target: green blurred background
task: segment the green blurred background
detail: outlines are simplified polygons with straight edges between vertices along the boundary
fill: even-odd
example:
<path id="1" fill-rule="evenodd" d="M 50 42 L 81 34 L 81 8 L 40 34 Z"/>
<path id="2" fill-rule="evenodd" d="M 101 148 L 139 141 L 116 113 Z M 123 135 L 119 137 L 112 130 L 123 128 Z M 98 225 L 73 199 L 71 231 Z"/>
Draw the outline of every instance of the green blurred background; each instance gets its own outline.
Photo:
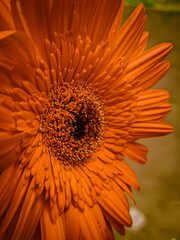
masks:
<path id="1" fill-rule="evenodd" d="M 147 9 L 148 22 L 147 23 L 146 29 L 150 34 L 147 49 L 162 42 L 171 42 L 174 46 L 173 50 L 167 58 L 171 61 L 171 68 L 167 74 L 154 88 L 169 90 L 171 96 L 170 101 L 173 109 L 166 119 L 167 122 L 173 125 L 175 129 L 174 133 L 167 136 L 142 140 L 141 143 L 144 143 L 149 149 L 148 160 L 145 165 L 139 165 L 128 160 L 127 160 L 134 170 L 141 185 L 141 191 L 139 192 L 133 191 L 136 201 L 136 206 L 130 199 L 130 205 L 136 208 L 145 218 L 144 226 L 139 227 L 139 229 L 135 230 L 127 229 L 124 237 L 120 236 L 115 232 L 115 239 L 130 240 L 180 240 L 180 143 L 180 127 L 179 123 L 180 119 L 180 30 L 180 0 L 126 0 L 124 15 L 124 21 L 128 17 L 137 5 L 143 2 Z"/>
<path id="2" fill-rule="evenodd" d="M 125 0 L 125 4 L 131 6 L 136 6 L 140 4 L 141 3 L 142 3 L 148 8 L 152 8 L 156 10 L 167 11 L 180 11 L 180 1 L 178 0 Z"/>

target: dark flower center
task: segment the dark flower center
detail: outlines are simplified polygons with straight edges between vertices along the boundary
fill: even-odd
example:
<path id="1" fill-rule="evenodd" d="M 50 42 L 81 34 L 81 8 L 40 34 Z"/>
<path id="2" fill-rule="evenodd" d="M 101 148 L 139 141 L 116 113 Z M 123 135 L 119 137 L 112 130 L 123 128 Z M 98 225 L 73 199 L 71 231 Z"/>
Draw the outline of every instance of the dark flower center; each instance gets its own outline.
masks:
<path id="1" fill-rule="evenodd" d="M 80 83 L 71 82 L 71 83 L 64 82 L 57 87 L 57 88 L 50 92 L 44 109 L 40 116 L 40 121 L 41 125 L 39 131 L 42 133 L 44 142 L 49 149 L 50 153 L 52 154 L 65 165 L 76 166 L 84 165 L 93 155 L 100 143 L 103 137 L 105 124 L 105 117 L 102 104 L 91 88 Z"/>

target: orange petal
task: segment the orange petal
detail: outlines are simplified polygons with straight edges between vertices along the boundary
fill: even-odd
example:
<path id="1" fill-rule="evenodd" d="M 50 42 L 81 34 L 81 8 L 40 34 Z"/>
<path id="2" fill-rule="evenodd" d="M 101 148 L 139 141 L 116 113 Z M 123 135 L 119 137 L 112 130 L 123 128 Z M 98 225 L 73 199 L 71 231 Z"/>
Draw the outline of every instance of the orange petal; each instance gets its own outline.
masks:
<path id="1" fill-rule="evenodd" d="M 28 183 L 27 181 L 25 185 L 24 182 L 24 174 L 22 174 L 21 178 L 14 192 L 13 191 L 13 196 L 11 200 L 10 205 L 9 205 L 5 215 L 3 219 L 3 221 L 1 225 L 1 231 L 6 231 L 6 230 L 10 224 L 13 218 L 16 213 L 16 212 L 22 201 L 28 188 Z"/>
<path id="2" fill-rule="evenodd" d="M 166 74 L 170 67 L 170 63 L 169 61 L 165 61 L 163 62 L 158 64 L 154 67 L 152 68 L 148 71 L 143 74 L 141 74 L 138 78 L 139 84 L 137 85 L 143 89 L 141 90 L 146 90 L 150 88 L 155 84 Z"/>
<path id="3" fill-rule="evenodd" d="M 132 54 L 130 59 L 134 59 L 132 58 L 136 57 L 144 52 L 145 49 L 148 41 L 149 33 L 145 31 L 146 32 L 143 32 L 142 36 L 139 42 L 133 52 L 133 54 Z"/>
<path id="4" fill-rule="evenodd" d="M 10 181 L 10 179 L 13 175 L 15 166 L 12 164 L 11 166 L 1 173 L 0 178 L 0 183 L 1 181 L 0 188 L 0 194 L 1 192 L 0 197 L 2 193 L 3 195 L 4 190 L 7 188 L 8 184 Z"/>
<path id="5" fill-rule="evenodd" d="M 9 164 L 13 164 L 12 163 L 17 161 L 20 153 L 21 153 L 20 140 L 22 136 L 22 134 L 15 134 L 4 132 L 0 132 L 0 155 L 1 159 L 0 164 L 0 171 L 4 170 L 5 169 L 11 165 Z"/>
<path id="6" fill-rule="evenodd" d="M 10 203 L 14 193 L 15 192 L 19 181 L 20 181 L 22 173 L 22 169 L 19 168 L 12 165 L 12 169 L 11 167 L 2 172 L 1 176 L 0 177 L 0 184 L 1 188 L 0 195 L 1 200 L 0 203 L 0 215 L 2 216 L 3 214 L 6 210 Z M 7 185 L 4 185 L 5 184 Z"/>
<path id="7" fill-rule="evenodd" d="M 65 0 L 67 1 L 61 0 L 54 0 L 53 2 L 51 18 L 51 23 L 50 25 L 51 29 L 51 34 L 55 32 L 60 33 L 65 33 L 70 30 L 71 30 L 72 24 L 73 15 L 74 5 L 74 1 L 70 0 Z"/>
<path id="8" fill-rule="evenodd" d="M 109 191 L 104 189 L 103 191 L 103 195 L 100 197 L 98 201 L 103 210 L 103 214 L 104 212 L 107 213 L 113 219 L 121 225 L 125 226 L 129 226 L 132 224 L 132 220 L 130 215 L 129 212 L 129 208 L 124 202 L 120 196 L 115 192 L 117 189 L 115 190 L 113 190 L 113 189 Z M 125 195 L 119 187 L 118 188 L 118 193 L 119 192 L 125 196 Z M 112 222 L 109 223 L 113 224 Z M 106 213 L 105 216 L 106 218 Z"/>
<path id="9" fill-rule="evenodd" d="M 148 152 L 148 148 L 143 145 L 139 143 L 134 142 L 130 142 L 128 143 L 127 144 L 125 150 L 123 152 L 124 155 L 130 159 L 136 162 L 141 163 L 145 163 L 146 161 L 146 156 Z"/>
<path id="10" fill-rule="evenodd" d="M 69 208 L 65 213 L 66 229 L 66 239 L 71 240 L 79 240 L 80 238 L 80 214 L 79 209 L 74 207 L 72 203 Z"/>
<path id="11" fill-rule="evenodd" d="M 15 122 L 13 118 L 13 113 L 10 109 L 5 107 L 0 104 L 0 130 L 5 131 L 15 131 Z M 4 100 L 5 102 L 5 99 Z"/>
<path id="12" fill-rule="evenodd" d="M 138 191 L 140 190 L 140 187 L 138 181 L 134 172 L 128 164 L 124 161 L 118 161 L 117 160 L 116 165 L 118 168 L 122 173 L 122 174 L 117 176 L 120 180 L 124 181 L 124 182 Z"/>
<path id="13" fill-rule="evenodd" d="M 0 34 L 0 39 L 2 39 L 8 36 L 9 35 L 13 34 L 15 31 L 11 31 L 13 30 L 9 31 L 1 31 Z"/>
<path id="14" fill-rule="evenodd" d="M 9 76 L 11 80 L 11 86 L 12 84 L 15 86 L 20 85 L 19 81 L 23 81 L 25 79 L 35 84 L 35 77 L 32 75 L 36 74 L 32 70 L 32 65 L 34 68 L 37 64 L 37 60 L 35 56 L 34 50 L 32 45 L 27 37 L 21 33 L 17 32 L 14 33 L 0 40 L 0 66 L 5 69 L 4 72 L 4 77 L 8 78 Z M 9 70 L 10 72 L 7 71 Z"/>
<path id="15" fill-rule="evenodd" d="M 12 13 L 14 21 L 17 31 L 25 32 L 27 36 L 31 39 L 32 43 L 34 41 L 41 53 L 42 55 L 43 53 L 43 43 L 44 39 L 48 38 L 48 32 L 49 22 L 50 12 L 49 5 L 49 1 L 45 0 L 37 0 L 39 1 L 33 0 L 25 0 L 27 1 L 21 0 L 11 0 L 12 9 Z"/>
<path id="16" fill-rule="evenodd" d="M 98 204 L 94 204 L 92 208 L 91 208 L 94 215 L 97 223 L 101 232 L 102 238 L 103 239 L 109 240 L 113 240 L 114 238 L 112 230 L 110 226 L 106 221 L 104 217 L 101 209 L 99 205 Z"/>
<path id="17" fill-rule="evenodd" d="M 142 111 L 154 108 L 158 108 L 160 106 L 164 104 L 168 101 L 169 97 L 169 93 L 165 90 L 161 90 L 149 89 L 151 90 L 144 91 L 140 94 L 137 100 L 137 107 Z"/>
<path id="18" fill-rule="evenodd" d="M 124 224 L 119 223 L 121 222 L 117 220 L 118 219 L 112 218 L 114 217 L 103 209 L 102 210 L 104 215 L 107 220 L 117 232 L 124 236 L 125 234 L 125 229 L 123 225 Z"/>
<path id="19" fill-rule="evenodd" d="M 88 35 L 94 43 L 98 43 L 104 40 L 106 40 L 113 23 L 115 19 L 119 9 L 122 4 L 122 0 L 118 1 L 118 0 L 111 1 L 107 0 L 99 0 L 101 1 L 93 0 L 91 1 L 87 0 L 83 0 L 81 1 L 77 1 L 77 6 L 75 6 L 75 10 L 78 12 L 74 16 L 74 21 L 78 26 L 78 30 L 83 36 L 87 28 L 87 33 Z M 75 25 L 74 22 L 73 25 Z"/>
<path id="20" fill-rule="evenodd" d="M 0 31 L 4 30 L 8 30 L 10 29 L 15 30 L 14 22 L 13 21 L 11 11 L 10 1 L 8 0 L 1 0 L 0 3 Z"/>
<path id="21" fill-rule="evenodd" d="M 28 225 L 27 222 L 34 203 L 35 201 L 35 193 L 34 189 L 31 189 L 31 184 L 26 194 L 19 217 L 15 230 L 13 233 L 12 240 L 19 239 L 23 239 L 22 237 L 28 229 Z"/>
<path id="22" fill-rule="evenodd" d="M 146 110 L 141 111 L 140 113 L 136 118 L 136 122 L 154 121 L 161 121 L 166 117 L 167 113 L 171 111 L 171 105 L 169 103 L 165 103 L 159 106 L 156 107 L 158 108 L 153 108 Z"/>
<path id="23" fill-rule="evenodd" d="M 97 43 L 107 39 L 107 37 L 114 21 L 119 9 L 121 5 L 122 0 L 118 1 L 118 0 L 111 1 L 107 0 L 103 0 L 101 1 L 95 1 L 97 4 L 98 2 L 97 7 L 94 12 L 91 12 L 89 8 L 88 10 L 90 13 L 91 14 L 90 19 L 87 19 L 88 26 L 87 29 L 88 34 L 92 40 L 93 42 Z M 84 10 L 85 9 L 81 10 L 84 11 Z M 87 5 L 86 8 L 88 7 Z"/>
<path id="24" fill-rule="evenodd" d="M 110 39 L 112 40 L 114 38 L 114 40 L 115 40 L 119 32 L 119 28 L 120 29 L 123 17 L 124 5 L 124 0 L 122 0 L 120 5 L 119 10 L 113 23 L 109 32 L 108 40 L 110 41 Z M 114 37 L 111 37 L 113 35 Z"/>
<path id="25" fill-rule="evenodd" d="M 17 32 L 16 32 L 14 33 L 13 33 L 0 40 L 0 58 L 4 56 L 5 57 L 10 61 L 8 62 L 13 62 L 14 64 L 15 65 L 18 61 L 24 68 L 24 64 L 29 62 L 36 63 L 34 52 L 32 45 L 26 36 L 21 33 Z"/>
<path id="26" fill-rule="evenodd" d="M 41 240 L 41 233 L 40 224 L 39 222 L 38 226 L 37 226 L 35 231 L 31 239 L 32 240 Z"/>
<path id="27" fill-rule="evenodd" d="M 3 58 L 2 60 L 0 57 L 0 77 L 1 91 L 6 88 L 12 88 L 13 86 L 13 82 L 12 84 L 11 77 L 12 75 L 10 70 L 7 69 L 10 68 L 9 63 L 7 63 L 7 59 Z"/>
<path id="28" fill-rule="evenodd" d="M 146 22 L 146 16 L 144 16 L 145 10 L 144 6 L 141 3 L 136 9 L 125 23 L 121 29 L 120 28 L 119 33 L 116 41 L 114 45 L 115 46 L 111 46 L 115 57 L 117 57 L 121 56 L 121 57 L 125 56 L 127 60 L 127 58 L 131 55 L 138 44 L 143 33 Z"/>
<path id="29" fill-rule="evenodd" d="M 125 72 L 125 79 L 129 77 L 137 77 L 153 68 L 153 67 L 164 59 L 172 49 L 172 44 L 168 43 L 162 43 L 146 51 L 129 62 Z"/>
<path id="30" fill-rule="evenodd" d="M 165 135 L 171 133 L 173 131 L 173 127 L 170 125 L 166 123 L 162 122 L 136 122 L 138 123 L 134 123 L 131 125 L 132 129 L 132 134 L 137 138 L 143 138 L 159 136 Z"/>
<path id="31" fill-rule="evenodd" d="M 81 238 L 84 239 L 90 240 L 94 239 L 98 240 L 102 239 L 101 231 L 100 230 L 95 217 L 91 209 L 87 206 L 85 206 L 84 212 L 80 212 L 80 230 Z"/>
<path id="32" fill-rule="evenodd" d="M 45 204 L 45 206 L 42 215 L 40 219 L 41 230 L 41 234 L 42 240 L 57 240 L 62 239 L 60 240 L 65 240 L 66 238 L 63 221 L 64 221 L 63 217 L 61 214 L 58 218 L 56 222 L 57 223 L 53 223 L 51 219 L 50 212 L 50 208 L 48 204 Z"/>

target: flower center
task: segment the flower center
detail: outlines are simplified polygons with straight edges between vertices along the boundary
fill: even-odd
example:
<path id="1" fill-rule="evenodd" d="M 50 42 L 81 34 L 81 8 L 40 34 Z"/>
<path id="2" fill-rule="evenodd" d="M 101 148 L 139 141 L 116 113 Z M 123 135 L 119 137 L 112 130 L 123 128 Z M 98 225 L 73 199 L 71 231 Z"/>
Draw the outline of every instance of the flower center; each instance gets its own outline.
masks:
<path id="1" fill-rule="evenodd" d="M 72 166 L 78 166 L 83 165 L 90 159 L 102 140 L 104 132 L 105 122 L 105 117 L 102 104 L 94 93 L 93 89 L 79 82 L 77 83 L 72 81 L 71 83 L 63 82 L 55 89 L 50 92 L 44 109 L 40 116 L 40 123 L 41 125 L 39 131 L 42 133 L 44 142 L 49 149 L 50 153 L 52 154 L 65 165 Z"/>

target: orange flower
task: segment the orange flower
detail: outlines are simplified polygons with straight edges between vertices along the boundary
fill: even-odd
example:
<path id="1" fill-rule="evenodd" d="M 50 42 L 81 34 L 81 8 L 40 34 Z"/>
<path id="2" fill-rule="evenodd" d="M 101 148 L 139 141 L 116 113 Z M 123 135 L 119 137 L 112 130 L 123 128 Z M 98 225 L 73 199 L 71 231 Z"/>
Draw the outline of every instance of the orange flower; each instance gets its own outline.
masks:
<path id="1" fill-rule="evenodd" d="M 0 0 L 0 79 L 1 83 L 0 96 L 0 169 L 2 173 L 0 177 L 0 238 L 15 240 L 42 239 L 49 240 L 68 239 L 72 240 L 85 239 L 113 239 L 111 225 L 121 234 L 125 234 L 124 226 L 129 227 L 132 223 L 131 217 L 129 213 L 129 205 L 124 190 L 132 197 L 131 186 L 138 191 L 140 188 L 134 173 L 124 160 L 125 156 L 139 163 L 146 162 L 147 147 L 135 141 L 141 138 L 160 136 L 172 132 L 172 127 L 162 121 L 171 109 L 171 105 L 167 102 L 169 95 L 165 90 L 149 90 L 168 70 L 170 65 L 168 61 L 163 61 L 173 46 L 167 42 L 144 51 L 149 34 L 143 31 L 146 23 L 145 9 L 143 5 L 138 6 L 123 26 L 120 28 L 123 12 L 123 0 L 50 0 L 11 0 L 11 6 L 8 0 Z"/>

